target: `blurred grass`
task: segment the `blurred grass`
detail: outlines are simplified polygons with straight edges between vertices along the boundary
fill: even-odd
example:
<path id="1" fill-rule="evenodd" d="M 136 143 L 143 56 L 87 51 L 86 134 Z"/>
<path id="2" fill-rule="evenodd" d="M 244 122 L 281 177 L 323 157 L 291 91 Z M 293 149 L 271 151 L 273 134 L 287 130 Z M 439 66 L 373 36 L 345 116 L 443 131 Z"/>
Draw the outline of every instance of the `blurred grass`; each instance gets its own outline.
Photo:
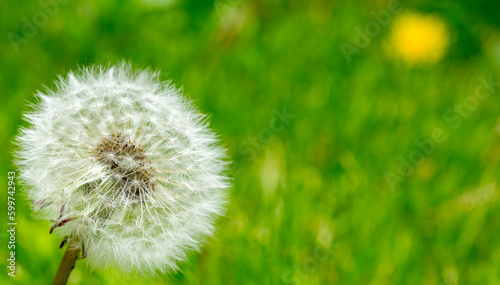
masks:
<path id="1" fill-rule="evenodd" d="M 22 35 L 23 17 L 30 19 L 41 9 L 37 1 L 4 1 L 0 13 L 1 54 L 0 93 L 3 103 L 0 108 L 0 136 L 1 144 L 0 185 L 7 185 L 7 172 L 12 170 L 10 149 L 23 113 L 28 110 L 27 102 L 33 102 L 33 94 L 44 85 L 51 86 L 56 76 L 82 65 L 129 60 L 139 67 L 161 68 L 163 79 L 172 79 L 206 113 L 210 114 L 213 128 L 219 133 L 238 169 L 235 174 L 228 214 L 219 220 L 217 233 L 199 254 L 195 252 L 179 273 L 145 280 L 135 276 L 121 276 L 116 270 L 92 271 L 79 261 L 70 279 L 70 284 L 481 284 L 500 284 L 500 218 L 498 192 L 500 151 L 498 90 L 454 130 L 442 119 L 445 112 L 475 93 L 479 75 L 500 81 L 500 35 L 496 4 L 483 0 L 471 4 L 465 1 L 401 1 L 405 11 L 437 15 L 446 23 L 450 34 L 450 44 L 444 57 L 437 63 L 410 65 L 389 55 L 386 50 L 393 22 L 371 39 L 371 43 L 348 63 L 339 47 L 343 41 L 352 44 L 356 26 L 362 28 L 373 19 L 369 12 L 386 9 L 387 1 L 378 0 L 341 3 L 323 0 L 311 1 L 211 1 L 111 0 L 107 1 L 73 1 L 59 6 L 59 11 L 16 53 L 6 35 L 11 32 Z M 9 278 L 4 265 L 0 271 L 0 282 L 10 284 L 49 284 L 62 255 L 58 239 L 48 233 L 49 223 L 32 218 L 29 202 L 20 195 L 22 188 L 18 187 L 17 222 L 17 277 Z M 397 173 L 399 156 L 408 157 L 416 148 L 414 140 L 429 138 L 436 127 L 444 129 L 449 138 L 417 168 L 415 173 L 392 192 L 383 175 L 388 171 Z M 255 159 L 241 149 L 241 144 L 249 144 L 275 117 L 273 110 L 285 108 L 296 117 L 281 131 L 274 133 L 271 140 L 254 147 Z M 7 257 L 7 234 L 2 234 L 1 258 Z M 0 219 L 5 229 L 7 215 L 3 214 Z M 0 195 L 0 203 L 6 205 L 6 195 Z"/>

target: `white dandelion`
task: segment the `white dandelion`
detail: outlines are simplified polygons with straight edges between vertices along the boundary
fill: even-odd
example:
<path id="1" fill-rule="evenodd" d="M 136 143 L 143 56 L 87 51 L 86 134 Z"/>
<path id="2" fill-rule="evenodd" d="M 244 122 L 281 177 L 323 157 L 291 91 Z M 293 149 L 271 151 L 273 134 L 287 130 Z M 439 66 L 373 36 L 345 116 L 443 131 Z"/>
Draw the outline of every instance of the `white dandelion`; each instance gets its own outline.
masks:
<path id="1" fill-rule="evenodd" d="M 37 94 L 39 101 L 34 107 L 34 111 L 24 116 L 31 126 L 22 129 L 17 139 L 18 149 L 16 155 L 21 178 L 34 209 L 41 217 L 53 221 L 52 229 L 76 248 L 83 248 L 83 255 L 93 267 L 100 268 L 115 266 L 125 271 L 152 272 L 166 272 L 178 270 L 178 264 L 186 259 L 187 253 L 198 250 L 206 237 L 213 233 L 215 219 L 222 214 L 227 198 L 228 179 L 224 175 L 226 166 L 224 149 L 218 144 L 218 139 L 208 127 L 206 117 L 197 112 L 172 84 L 159 82 L 158 73 L 147 70 L 133 71 L 128 64 L 118 66 L 85 68 L 76 73 L 70 72 L 66 78 L 60 77 L 56 84 L 56 89 Z"/>

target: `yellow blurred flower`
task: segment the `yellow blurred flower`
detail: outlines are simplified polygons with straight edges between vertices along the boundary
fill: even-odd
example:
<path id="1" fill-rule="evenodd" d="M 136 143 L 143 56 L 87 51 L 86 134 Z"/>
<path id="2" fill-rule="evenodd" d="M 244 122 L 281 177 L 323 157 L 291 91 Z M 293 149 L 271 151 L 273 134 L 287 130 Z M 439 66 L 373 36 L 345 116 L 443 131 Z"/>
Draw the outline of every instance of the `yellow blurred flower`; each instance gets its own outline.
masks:
<path id="1" fill-rule="evenodd" d="M 423 15 L 412 13 L 407 13 L 395 19 L 390 40 L 390 53 L 397 57 L 401 58 L 408 63 L 412 64 L 417 63 L 434 63 L 441 59 L 445 53 L 447 49 L 449 41 L 449 33 L 446 25 L 441 17 L 434 15 Z"/>

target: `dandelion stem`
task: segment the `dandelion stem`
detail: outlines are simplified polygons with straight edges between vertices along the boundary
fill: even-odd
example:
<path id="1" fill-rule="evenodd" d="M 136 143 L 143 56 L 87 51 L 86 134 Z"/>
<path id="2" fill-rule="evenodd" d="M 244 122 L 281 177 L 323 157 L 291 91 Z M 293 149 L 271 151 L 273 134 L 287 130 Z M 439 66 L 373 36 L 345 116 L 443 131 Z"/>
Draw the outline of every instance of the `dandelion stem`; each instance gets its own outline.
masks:
<path id="1" fill-rule="evenodd" d="M 71 272 L 80 253 L 81 249 L 78 239 L 73 238 L 69 243 L 53 280 L 52 285 L 62 285 L 66 284 Z"/>

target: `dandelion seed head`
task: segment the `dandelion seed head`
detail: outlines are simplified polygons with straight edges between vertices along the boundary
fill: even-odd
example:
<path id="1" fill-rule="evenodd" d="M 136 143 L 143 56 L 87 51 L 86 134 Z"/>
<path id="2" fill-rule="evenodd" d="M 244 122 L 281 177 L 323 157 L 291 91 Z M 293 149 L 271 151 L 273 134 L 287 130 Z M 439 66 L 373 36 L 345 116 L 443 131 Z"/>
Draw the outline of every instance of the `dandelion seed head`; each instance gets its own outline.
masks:
<path id="1" fill-rule="evenodd" d="M 97 269 L 115 265 L 124 271 L 153 272 L 166 272 L 177 270 L 179 262 L 184 261 L 188 252 L 199 249 L 205 239 L 213 233 L 215 219 L 223 213 L 227 198 L 228 179 L 224 174 L 226 170 L 225 151 L 219 144 L 216 136 L 208 127 L 207 120 L 171 84 L 159 82 L 158 73 L 147 70 L 135 71 L 126 63 L 117 66 L 84 68 L 78 72 L 70 72 L 67 77 L 61 77 L 56 83 L 57 88 L 37 95 L 38 101 L 33 111 L 24 117 L 31 125 L 21 130 L 17 138 L 16 163 L 35 212 L 44 219 L 56 221 L 55 232 L 63 237 L 78 238 L 84 245 L 89 263 Z"/>

